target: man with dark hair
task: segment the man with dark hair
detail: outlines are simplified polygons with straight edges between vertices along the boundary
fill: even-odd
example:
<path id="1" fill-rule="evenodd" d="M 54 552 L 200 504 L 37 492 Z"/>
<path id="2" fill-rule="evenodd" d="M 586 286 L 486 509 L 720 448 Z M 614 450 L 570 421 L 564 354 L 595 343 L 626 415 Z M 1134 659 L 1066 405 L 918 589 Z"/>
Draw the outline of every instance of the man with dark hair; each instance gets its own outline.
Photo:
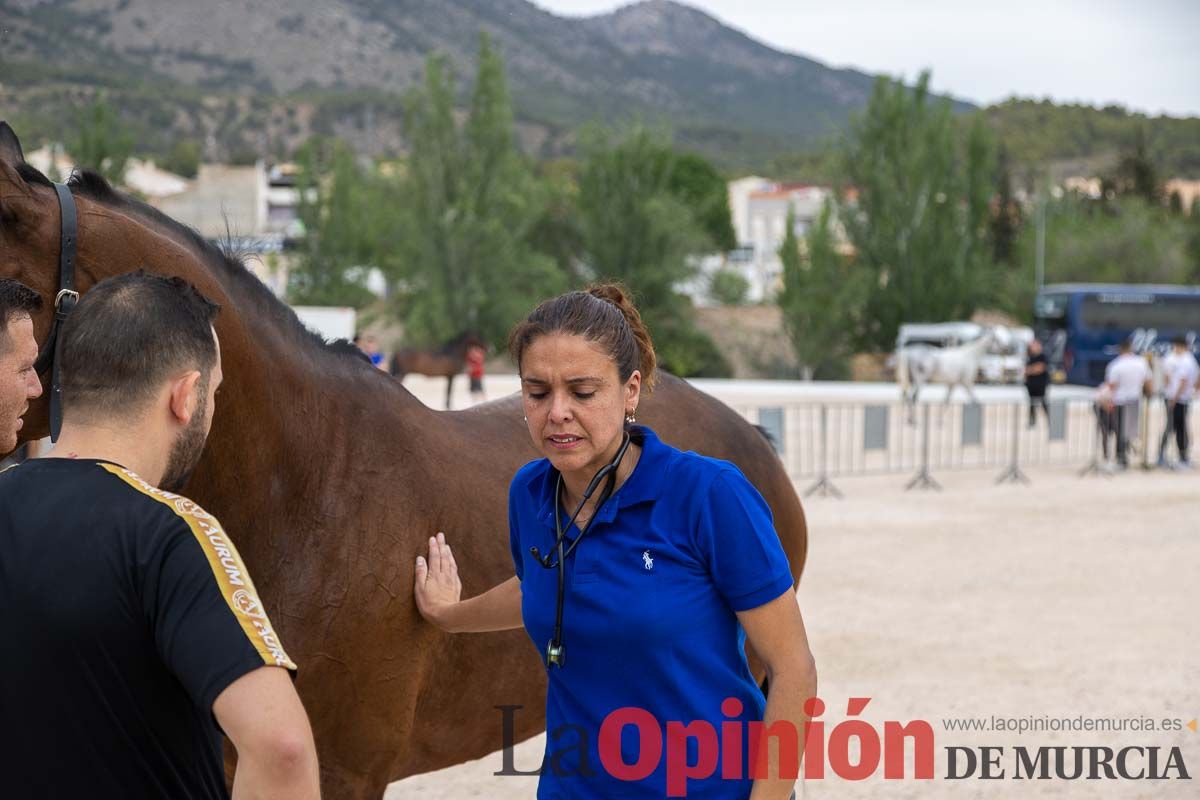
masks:
<path id="1" fill-rule="evenodd" d="M 1112 393 L 1112 401 L 1115 407 L 1117 444 L 1116 449 L 1118 467 L 1123 469 L 1128 466 L 1129 440 L 1136 435 L 1142 397 L 1149 396 L 1152 376 L 1145 358 L 1132 352 L 1132 343 L 1128 340 L 1123 340 L 1118 347 L 1119 355 L 1107 365 L 1104 382 Z"/>
<path id="2" fill-rule="evenodd" d="M 1189 448 L 1188 415 L 1189 405 L 1200 381 L 1200 365 L 1191 351 L 1186 337 L 1180 335 L 1173 338 L 1171 354 L 1164 361 L 1164 394 L 1167 417 L 1167 423 L 1160 443 L 1159 466 L 1168 467 L 1166 456 L 1169 433 L 1174 433 L 1179 456 L 1178 469 L 1190 469 Z"/>
<path id="3" fill-rule="evenodd" d="M 1029 404 L 1028 427 L 1033 428 L 1036 423 L 1036 409 L 1040 404 L 1049 425 L 1049 412 L 1046 396 L 1049 376 L 1048 371 L 1048 361 L 1040 341 L 1035 337 L 1029 343 L 1027 353 L 1027 362 L 1025 368 L 1025 383 L 1029 398 Z"/>
<path id="4" fill-rule="evenodd" d="M 221 732 L 228 736 L 239 755 L 234 787 L 248 797 L 315 798 L 319 793 L 316 753 L 308 720 L 288 673 L 296 669 L 279 640 L 232 541 L 215 518 L 177 493 L 198 461 L 212 423 L 215 397 L 222 380 L 219 344 L 212 322 L 219 309 L 183 280 L 134 273 L 102 281 L 85 294 L 60 331 L 60 365 L 64 416 L 62 434 L 50 457 L 28 462 L 0 475 L 0 609 L 0 636 L 6 655 L 0 662 L 0 709 L 22 729 L 0 751 L 0 773 L 6 786 L 22 787 L 30 796 L 226 798 Z M 61 768 L 63 753 L 70 754 L 70 769 Z"/>
<path id="5" fill-rule="evenodd" d="M 17 445 L 18 433 L 23 424 L 22 416 L 28 408 L 28 402 L 40 396 L 42 388 L 34 367 L 38 349 L 33 333 L 32 314 L 41 308 L 42 301 L 38 293 L 16 280 L 5 278 L 0 280 L 0 454 L 11 452 Z"/>

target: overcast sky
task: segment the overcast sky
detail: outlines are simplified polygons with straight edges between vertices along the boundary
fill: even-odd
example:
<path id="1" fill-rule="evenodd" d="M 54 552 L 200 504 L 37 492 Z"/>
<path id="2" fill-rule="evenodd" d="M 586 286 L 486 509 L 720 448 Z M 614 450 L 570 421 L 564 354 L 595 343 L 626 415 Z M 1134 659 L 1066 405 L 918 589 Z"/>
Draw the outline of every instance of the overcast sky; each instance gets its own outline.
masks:
<path id="1" fill-rule="evenodd" d="M 1200 117 L 1200 0 L 904 0 L 687 0 L 727 24 L 777 48 L 813 58 L 833 66 L 852 66 L 866 71 L 914 78 L 923 67 L 932 69 L 934 88 L 977 103 L 990 104 L 1013 95 L 1101 105 L 1114 102 L 1145 113 Z M 616 0 L 533 0 L 538 5 L 561 15 L 583 15 L 606 12 L 627 3 Z"/>

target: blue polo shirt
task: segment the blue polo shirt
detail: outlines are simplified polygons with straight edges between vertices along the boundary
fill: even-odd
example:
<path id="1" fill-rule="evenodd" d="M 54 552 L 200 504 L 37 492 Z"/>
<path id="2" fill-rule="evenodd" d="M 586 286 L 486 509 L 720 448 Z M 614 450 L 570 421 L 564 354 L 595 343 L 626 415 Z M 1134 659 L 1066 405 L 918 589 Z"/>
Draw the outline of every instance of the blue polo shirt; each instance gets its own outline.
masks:
<path id="1" fill-rule="evenodd" d="M 762 719 L 766 703 L 744 657 L 745 633 L 734 613 L 762 605 L 793 589 L 792 576 L 773 524 L 770 508 L 734 464 L 669 447 L 647 428 L 635 425 L 632 436 L 642 447 L 640 459 L 629 478 L 597 513 L 590 531 L 567 560 L 563 627 L 565 666 L 548 670 L 547 745 L 538 795 L 542 800 L 576 798 L 661 798 L 667 796 L 667 723 L 707 720 L 719 734 L 723 723 L 738 724 L 743 732 L 742 764 L 747 764 L 745 722 Z M 529 553 L 532 546 L 544 554 L 554 550 L 556 471 L 545 458 L 522 467 L 511 484 L 509 502 L 510 543 L 516 572 L 521 581 L 524 626 L 540 656 L 553 635 L 558 568 L 545 568 Z M 607 773 L 600 756 L 600 730 L 607 715 L 626 706 L 648 711 L 657 722 L 657 743 L 643 743 L 637 725 L 619 729 L 622 763 L 646 766 L 661 747 L 659 763 L 644 780 L 626 781 Z M 745 798 L 750 794 L 751 779 L 724 779 L 720 753 L 711 777 L 686 783 L 689 798 Z M 726 697 L 740 700 L 742 713 L 726 716 L 721 706 Z M 698 748 L 694 739 L 688 743 L 687 764 L 698 764 Z M 571 540 L 580 533 L 574 525 L 565 532 Z M 564 525 L 571 510 L 562 510 Z"/>

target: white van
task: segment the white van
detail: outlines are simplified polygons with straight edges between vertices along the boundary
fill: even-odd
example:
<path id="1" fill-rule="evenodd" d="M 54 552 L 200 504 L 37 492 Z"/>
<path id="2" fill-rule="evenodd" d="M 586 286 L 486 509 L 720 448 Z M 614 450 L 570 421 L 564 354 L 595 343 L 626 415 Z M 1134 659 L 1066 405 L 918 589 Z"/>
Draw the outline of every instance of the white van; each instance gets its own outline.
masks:
<path id="1" fill-rule="evenodd" d="M 980 362 L 978 381 L 988 383 L 1018 383 L 1023 382 L 1027 345 L 1035 337 L 1032 329 L 1025 327 L 1010 328 L 1002 326 L 992 326 L 996 336 L 996 342 Z M 955 347 L 976 339 L 984 333 L 984 326 L 970 322 L 904 324 L 900 326 L 897 338 L 896 352 L 906 347 Z M 889 361 L 889 366 L 894 368 L 894 356 Z"/>

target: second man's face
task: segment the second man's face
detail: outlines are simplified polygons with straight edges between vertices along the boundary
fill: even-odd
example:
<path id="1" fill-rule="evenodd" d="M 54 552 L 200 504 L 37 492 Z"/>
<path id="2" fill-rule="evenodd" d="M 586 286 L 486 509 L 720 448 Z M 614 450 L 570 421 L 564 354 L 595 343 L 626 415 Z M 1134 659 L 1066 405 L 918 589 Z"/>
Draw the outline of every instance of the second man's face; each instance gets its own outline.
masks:
<path id="1" fill-rule="evenodd" d="M 32 321 L 29 316 L 23 315 L 10 320 L 6 328 L 0 335 L 0 454 L 11 452 L 17 445 L 19 432 L 23 426 L 22 417 L 28 409 L 30 402 L 42 394 L 42 387 L 33 365 L 39 352 L 34 338 Z"/>

